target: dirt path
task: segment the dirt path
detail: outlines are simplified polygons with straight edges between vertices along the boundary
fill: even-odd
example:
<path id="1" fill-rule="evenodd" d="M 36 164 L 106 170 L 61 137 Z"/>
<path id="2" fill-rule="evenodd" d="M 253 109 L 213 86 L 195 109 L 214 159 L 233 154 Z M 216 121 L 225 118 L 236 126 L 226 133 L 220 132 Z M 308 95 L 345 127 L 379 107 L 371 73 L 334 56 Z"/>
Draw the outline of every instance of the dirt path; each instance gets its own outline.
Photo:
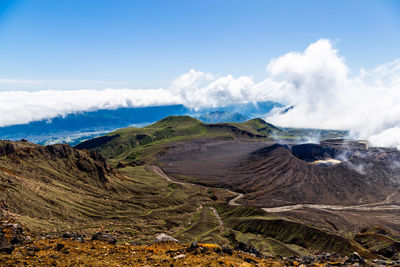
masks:
<path id="1" fill-rule="evenodd" d="M 340 205 L 328 205 L 306 204 L 300 204 L 284 206 L 279 207 L 267 208 L 262 208 L 264 211 L 273 213 L 276 212 L 283 212 L 290 211 L 307 208 L 314 209 L 326 210 L 339 211 L 347 210 L 368 211 L 381 211 L 396 210 L 400 210 L 400 205 L 390 204 L 392 197 L 397 193 L 393 193 L 384 200 L 380 202 L 357 205 L 344 206 Z"/>
<path id="2" fill-rule="evenodd" d="M 194 185 L 194 184 L 179 182 L 172 179 L 166 174 L 165 174 L 163 170 L 157 166 L 153 165 L 149 165 L 149 166 L 155 173 L 164 178 L 169 182 L 182 185 L 188 184 L 189 185 Z"/>
<path id="3" fill-rule="evenodd" d="M 217 219 L 219 223 L 219 227 L 221 232 L 223 232 L 224 225 L 222 219 L 214 207 L 209 207 L 212 211 Z"/>
<path id="4" fill-rule="evenodd" d="M 356 205 L 349 206 L 329 205 L 304 204 L 300 204 L 285 206 L 269 208 L 262 208 L 264 211 L 272 213 L 292 211 L 294 210 L 307 208 L 324 210 L 328 210 L 341 211 L 346 210 L 369 211 L 379 211 L 396 210 L 400 210 L 400 205 L 396 205 L 392 204 L 393 205 L 378 203 L 372 203 L 374 204 Z"/>
<path id="5" fill-rule="evenodd" d="M 149 167 L 157 174 L 165 179 L 169 182 L 182 185 L 187 185 L 205 187 L 200 185 L 189 183 L 179 182 L 172 179 L 159 167 L 154 165 L 151 165 L 147 167 Z M 228 204 L 232 206 L 238 206 L 242 204 L 236 203 L 236 201 L 242 197 L 243 197 L 243 194 L 231 191 L 232 190 L 225 189 L 229 192 L 233 194 L 237 194 L 237 196 L 229 201 Z M 224 228 L 224 224 L 221 217 L 218 213 L 216 209 L 213 207 L 209 207 L 212 211 L 217 219 L 219 223 L 219 227 L 221 232 L 223 232 Z M 200 207 L 196 210 L 198 210 L 204 207 L 201 204 Z"/>
<path id="6" fill-rule="evenodd" d="M 233 206 L 241 206 L 241 204 L 236 202 L 237 201 L 244 196 L 244 194 L 235 192 L 228 190 L 230 192 L 234 194 L 237 194 L 237 196 L 229 201 L 228 204 L 228 205 Z"/>
<path id="7" fill-rule="evenodd" d="M 176 181 L 174 180 L 165 173 L 160 167 L 153 165 L 148 165 L 155 173 L 164 178 L 169 182 L 182 185 L 188 185 L 193 186 L 204 187 L 204 186 L 191 183 L 182 182 Z M 243 197 L 244 195 L 240 193 L 231 191 L 232 190 L 224 189 L 227 191 L 233 194 L 236 194 L 237 196 L 229 201 L 228 204 L 228 205 L 233 206 L 240 206 L 242 205 L 236 202 L 236 201 Z"/>
<path id="8" fill-rule="evenodd" d="M 387 197 L 384 201 L 377 203 L 371 203 L 367 204 L 346 206 L 338 205 L 329 205 L 307 204 L 301 204 L 291 205 L 269 208 L 262 208 L 264 211 L 272 213 L 284 212 L 307 208 L 312 209 L 326 210 L 339 211 L 347 210 L 368 211 L 381 211 L 396 210 L 400 210 L 400 205 L 389 204 L 391 199 L 394 194 Z M 162 169 L 157 166 L 151 165 L 150 168 L 156 173 L 170 182 L 183 185 L 201 186 L 195 184 L 189 183 L 179 182 L 172 179 L 166 174 L 164 173 Z M 236 202 L 245 195 L 241 194 L 243 193 L 234 192 L 230 190 L 226 189 L 229 192 L 238 195 L 229 201 L 227 205 L 234 206 L 240 206 L 241 204 Z M 222 221 L 219 215 L 216 210 L 212 208 L 214 213 L 220 222 L 221 225 Z"/>

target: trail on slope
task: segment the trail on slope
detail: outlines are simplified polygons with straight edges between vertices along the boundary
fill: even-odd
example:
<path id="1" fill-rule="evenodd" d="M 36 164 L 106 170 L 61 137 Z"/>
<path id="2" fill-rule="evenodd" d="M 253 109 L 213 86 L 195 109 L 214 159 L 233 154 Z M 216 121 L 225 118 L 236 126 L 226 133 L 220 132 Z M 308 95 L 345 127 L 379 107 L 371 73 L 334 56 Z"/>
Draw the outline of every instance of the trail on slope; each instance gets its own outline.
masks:
<path id="1" fill-rule="evenodd" d="M 166 174 L 165 173 L 160 167 L 153 165 L 148 166 L 157 174 L 162 177 L 166 179 L 169 182 L 182 185 L 195 185 L 195 184 L 180 182 L 176 181 L 172 179 Z"/>
<path id="2" fill-rule="evenodd" d="M 398 205 L 389 205 L 367 206 L 360 205 L 352 206 L 343 206 L 327 205 L 301 204 L 297 204 L 295 205 L 285 206 L 269 208 L 262 208 L 264 211 L 272 213 L 283 212 L 292 211 L 294 210 L 307 208 L 325 210 L 333 210 L 337 211 L 344 210 L 348 210 L 369 211 L 374 211 L 395 210 L 400 210 L 400 206 Z"/>
<path id="3" fill-rule="evenodd" d="M 169 182 L 182 185 L 189 185 L 191 186 L 206 187 L 204 186 L 191 183 L 181 182 L 175 180 L 168 176 L 160 167 L 153 165 L 149 165 L 149 166 L 155 173 L 164 178 Z M 224 189 L 227 191 L 233 194 L 236 194 L 237 196 L 229 201 L 228 204 L 228 205 L 233 206 L 241 206 L 241 204 L 236 202 L 245 195 L 243 195 L 243 194 L 229 190 L 230 189 Z"/>
<path id="4" fill-rule="evenodd" d="M 244 196 L 244 194 L 231 191 L 232 190 L 226 190 L 233 194 L 237 194 L 237 196 L 229 201 L 228 204 L 228 205 L 233 206 L 241 206 L 241 204 L 236 202 L 238 201 L 238 200 Z"/>
<path id="5" fill-rule="evenodd" d="M 278 207 L 268 208 L 262 208 L 264 211 L 273 213 L 280 212 L 284 212 L 307 208 L 325 210 L 339 211 L 346 210 L 369 211 L 375 211 L 400 210 L 400 205 L 390 204 L 390 199 L 396 194 L 394 193 L 389 195 L 386 199 L 380 202 L 356 205 L 351 205 L 347 206 L 337 205 L 302 204 L 298 204 Z"/>
<path id="6" fill-rule="evenodd" d="M 179 182 L 174 180 L 170 177 L 159 167 L 154 165 L 150 165 L 149 167 L 157 174 L 161 177 L 165 178 L 167 181 L 173 183 L 183 185 L 188 185 L 192 186 L 205 187 L 203 186 L 191 183 Z M 224 224 L 221 217 L 218 213 L 216 209 L 213 207 L 209 207 L 212 211 L 218 221 L 220 231 L 223 232 Z M 226 189 L 228 191 L 234 194 L 238 194 L 239 195 L 228 202 L 228 205 L 234 206 L 238 206 L 242 204 L 237 203 L 235 202 L 243 196 L 243 194 L 234 192 Z M 201 206 L 196 210 L 203 208 L 203 205 L 199 205 Z"/>
<path id="7" fill-rule="evenodd" d="M 222 219 L 215 208 L 213 207 L 209 207 L 212 211 L 217 219 L 219 223 L 219 227 L 221 232 L 222 232 L 224 227 L 224 223 L 223 223 Z"/>
<path id="8" fill-rule="evenodd" d="M 369 211 L 381 211 L 396 210 L 400 210 L 400 205 L 390 204 L 390 199 L 395 194 L 391 194 L 382 202 L 348 206 L 338 205 L 311 204 L 297 204 L 277 207 L 267 208 L 261 208 L 265 211 L 271 213 L 275 213 L 284 212 L 302 209 L 308 208 L 311 209 L 316 209 L 328 211 L 342 211 L 346 210 Z M 172 179 L 166 174 L 165 174 L 163 170 L 157 166 L 151 165 L 151 169 L 160 176 L 164 178 L 168 181 L 174 183 L 184 185 L 201 186 L 196 184 L 190 183 L 179 182 Z M 238 195 L 232 199 L 228 203 L 228 205 L 233 206 L 240 206 L 241 204 L 236 202 L 241 198 L 244 197 L 244 194 L 225 189 L 229 192 Z"/>

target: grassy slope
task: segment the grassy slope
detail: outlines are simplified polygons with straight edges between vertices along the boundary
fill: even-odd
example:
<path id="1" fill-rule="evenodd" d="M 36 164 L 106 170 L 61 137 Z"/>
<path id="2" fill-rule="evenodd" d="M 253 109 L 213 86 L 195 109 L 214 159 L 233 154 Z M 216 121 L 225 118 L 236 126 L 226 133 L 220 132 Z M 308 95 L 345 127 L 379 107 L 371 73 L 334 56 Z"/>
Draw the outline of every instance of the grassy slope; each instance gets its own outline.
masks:
<path id="1" fill-rule="evenodd" d="M 219 230 L 219 223 L 217 219 L 209 207 L 203 207 L 198 210 L 191 219 L 189 226 L 181 231 L 183 232 L 178 233 L 177 238 L 182 241 L 188 243 L 194 240 L 199 242 L 208 243 L 221 243 L 222 240 L 220 231 Z"/>
<path id="2" fill-rule="evenodd" d="M 283 255 L 306 255 L 312 250 L 322 249 L 330 251 L 345 253 L 357 250 L 367 255 L 367 251 L 351 241 L 316 229 L 304 224 L 270 216 L 261 210 L 248 207 L 231 207 L 226 205 L 227 201 L 234 196 L 223 189 L 211 188 L 170 183 L 143 166 L 127 166 L 119 169 L 120 173 L 112 172 L 107 176 L 107 182 L 95 180 L 96 175 L 87 175 L 88 171 L 77 169 L 76 157 L 51 157 L 43 156 L 43 147 L 18 141 L 17 148 L 31 147 L 19 155 L 3 155 L 0 159 L 0 191 L 6 192 L 0 196 L 0 202 L 3 216 L 11 217 L 36 232 L 61 232 L 65 231 L 92 232 L 103 229 L 125 238 L 145 242 L 151 241 L 156 233 L 164 232 L 179 238 L 184 242 L 199 241 L 226 244 L 229 240 L 234 243 L 240 241 L 253 244 L 262 251 Z M 108 134 L 106 138 L 89 141 L 85 145 L 96 144 L 93 148 L 115 161 L 136 162 L 140 160 L 155 160 L 154 155 L 161 152 L 170 142 L 188 140 L 194 138 L 236 138 L 240 137 L 259 138 L 267 138 L 269 131 L 266 123 L 260 120 L 254 120 L 239 124 L 205 124 L 189 117 L 169 117 L 150 126 L 143 128 L 127 128 Z M 214 206 L 222 217 L 224 224 L 223 229 L 209 206 Z M 82 153 L 85 160 L 88 152 L 76 150 L 72 153 Z"/>
<path id="3" fill-rule="evenodd" d="M 242 123 L 233 123 L 231 124 L 238 127 L 251 132 L 256 133 L 267 136 L 272 134 L 283 133 L 283 131 L 275 126 L 271 124 L 266 122 L 260 118 L 256 118 Z"/>
<path id="4" fill-rule="evenodd" d="M 365 257 L 371 257 L 373 254 L 352 240 L 333 233 L 329 233 L 307 225 L 303 223 L 292 221 L 269 214 L 259 209 L 255 208 L 239 206 L 240 207 L 233 207 L 222 204 L 215 206 L 223 219 L 226 226 L 233 230 L 228 234 L 232 242 L 239 242 L 250 243 L 261 251 L 283 256 L 294 255 L 306 255 L 311 252 L 322 251 L 334 252 L 343 255 L 349 254 L 355 250 Z"/>
<path id="5" fill-rule="evenodd" d="M 176 141 L 183 141 L 198 138 L 221 138 L 225 139 L 246 138 L 267 138 L 273 132 L 280 130 L 260 119 L 256 119 L 241 123 L 228 123 L 206 124 L 196 119 L 186 116 L 170 116 L 149 126 L 142 128 L 125 128 L 111 133 L 106 136 L 97 138 L 84 142 L 76 147 L 79 149 L 91 149 L 99 152 L 113 162 L 135 163 L 140 164 L 144 161 L 151 162 L 155 160 L 155 155 L 159 154 L 170 143 Z"/>
<path id="6" fill-rule="evenodd" d="M 225 202 L 220 199 L 213 203 L 220 213 L 224 222 L 224 231 L 222 236 L 217 221 L 211 210 L 206 207 L 197 210 L 192 214 L 188 223 L 177 232 L 176 237 L 188 243 L 192 240 L 213 242 L 224 244 L 229 240 L 234 243 L 239 241 L 252 244 L 262 251 L 282 255 L 306 255 L 312 251 L 321 249 L 345 254 L 357 250 L 366 256 L 370 253 L 354 242 L 345 238 L 325 232 L 298 222 L 294 222 L 279 218 L 271 217 L 261 210 L 245 207 L 238 208 L 227 206 Z M 161 153 L 172 142 L 190 140 L 196 138 L 219 138 L 232 139 L 244 137 L 249 138 L 268 138 L 271 134 L 282 135 L 286 133 L 260 119 L 255 119 L 242 123 L 228 123 L 206 124 L 187 116 L 170 116 L 149 126 L 142 128 L 128 128 L 119 130 L 102 137 L 82 143 L 78 148 L 90 148 L 103 154 L 116 164 L 118 162 L 140 164 L 144 162 L 155 162 L 157 154 Z M 209 196 L 219 196 L 224 189 L 216 194 L 208 192 Z"/>
<path id="7" fill-rule="evenodd" d="M 97 174 L 88 175 L 86 171 L 79 170 L 78 165 L 91 160 L 88 156 L 89 152 L 76 150 L 63 146 L 82 157 L 72 156 L 66 157 L 49 155 L 45 147 L 27 143 L 19 142 L 15 146 L 18 152 L 0 157 L 0 209 L 3 219 L 13 219 L 19 222 L 34 233 L 42 233 L 72 231 L 87 233 L 103 230 L 111 231 L 122 238 L 146 242 L 152 240 L 155 234 L 163 232 L 173 235 L 180 233 L 190 227 L 188 218 L 193 217 L 196 222 L 195 214 L 198 207 L 211 202 L 210 196 L 217 194 L 232 197 L 224 192 L 219 194 L 218 189 L 210 189 L 170 183 L 144 166 L 128 167 L 122 169 L 118 172 L 111 171 L 106 177 L 106 181 L 96 181 Z M 215 227 L 215 221 L 205 222 L 203 227 L 206 232 Z M 194 235 L 187 234 L 187 240 L 194 239 Z M 97 162 L 92 159 L 91 166 L 97 167 Z M 223 198 L 218 201 L 226 202 Z"/>

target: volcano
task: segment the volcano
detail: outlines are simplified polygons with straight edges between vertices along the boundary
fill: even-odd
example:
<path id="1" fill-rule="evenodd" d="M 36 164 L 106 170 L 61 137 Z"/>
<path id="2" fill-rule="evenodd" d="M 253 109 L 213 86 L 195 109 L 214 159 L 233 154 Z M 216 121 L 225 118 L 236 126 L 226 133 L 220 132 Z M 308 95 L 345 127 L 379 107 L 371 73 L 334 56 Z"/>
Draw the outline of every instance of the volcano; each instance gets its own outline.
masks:
<path id="1" fill-rule="evenodd" d="M 326 141 L 323 145 L 313 144 L 305 144 L 295 145 L 291 144 L 238 142 L 221 142 L 207 145 L 190 143 L 180 144 L 170 150 L 159 159 L 164 165 L 164 170 L 169 174 L 177 177 L 182 176 L 195 177 L 202 183 L 225 187 L 246 194 L 242 201 L 248 205 L 259 207 L 272 207 L 288 205 L 303 204 L 356 205 L 382 202 L 390 195 L 398 195 L 397 187 L 400 168 L 393 168 L 393 164 L 400 156 L 399 151 L 386 149 L 366 149 L 355 143 L 351 146 Z"/>

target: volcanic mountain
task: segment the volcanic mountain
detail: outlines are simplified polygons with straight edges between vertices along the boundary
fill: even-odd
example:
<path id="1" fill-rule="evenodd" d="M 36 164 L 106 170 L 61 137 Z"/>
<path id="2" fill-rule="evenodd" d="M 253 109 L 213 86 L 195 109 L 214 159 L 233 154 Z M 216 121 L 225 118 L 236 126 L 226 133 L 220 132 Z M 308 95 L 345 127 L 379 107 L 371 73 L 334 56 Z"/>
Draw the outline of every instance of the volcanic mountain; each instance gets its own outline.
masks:
<path id="1" fill-rule="evenodd" d="M 272 207 L 299 204 L 318 204 L 345 205 L 375 203 L 384 201 L 390 195 L 393 199 L 398 197 L 397 177 L 400 173 L 400 168 L 394 169 L 390 166 L 391 160 L 399 158 L 400 153 L 396 151 L 377 150 L 373 152 L 357 148 L 310 144 L 298 145 L 228 143 L 221 143 L 212 145 L 205 145 L 202 150 L 191 143 L 192 150 L 187 143 L 178 145 L 159 158 L 164 165 L 164 170 L 169 174 L 176 177 L 185 176 L 197 177 L 201 183 L 221 186 L 246 194 L 241 201 L 251 206 L 264 207 Z M 337 159 L 333 165 L 318 163 L 336 157 L 345 160 L 341 161 Z M 236 153 L 235 161 L 227 159 Z M 227 156 L 228 148 L 233 148 Z M 244 153 L 238 152 L 245 149 Z M 384 159 L 382 155 L 387 155 Z"/>
<path id="2" fill-rule="evenodd" d="M 292 151 L 300 152 L 298 146 L 294 146 L 290 149 L 280 145 L 274 145 L 252 152 L 247 161 L 233 170 L 239 176 L 232 176 L 232 184 L 243 191 L 248 192 L 249 204 L 266 207 L 305 203 L 316 204 L 344 205 L 374 203 L 384 201 L 388 195 L 398 194 L 398 190 L 390 179 L 363 173 L 349 165 L 356 160 L 351 159 L 346 163 L 341 163 L 330 166 L 323 166 L 316 164 L 310 164 L 301 158 L 296 157 Z M 312 154 L 302 153 L 308 160 L 312 158 Z M 364 159 L 365 165 L 372 164 L 369 159 Z M 239 184 L 238 180 L 247 182 Z M 381 167 L 380 172 L 386 172 Z"/>
<path id="3" fill-rule="evenodd" d="M 96 151 L 109 158 L 116 163 L 120 161 L 124 164 L 143 164 L 144 161 L 155 160 L 154 156 L 155 152 L 162 153 L 168 147 L 175 142 L 181 142 L 200 139 L 209 140 L 230 140 L 234 139 L 259 140 L 266 140 L 270 135 L 275 134 L 283 133 L 282 130 L 268 123 L 261 119 L 254 119 L 241 123 L 217 123 L 207 124 L 188 116 L 169 116 L 153 124 L 146 127 L 140 128 L 131 127 L 115 131 L 104 136 L 92 139 L 84 142 L 76 146 L 77 149 L 88 149 Z"/>
<path id="4" fill-rule="evenodd" d="M 329 141 L 319 144 L 295 144 L 286 132 L 260 119 L 256 119 L 241 123 L 225 123 L 207 124 L 186 116 L 170 116 L 146 127 L 121 129 L 104 136 L 86 141 L 74 148 L 65 144 L 41 146 L 23 140 L 18 142 L 0 141 L 0 205 L 2 220 L 16 221 L 34 234 L 60 234 L 68 230 L 86 234 L 102 231 L 109 232 L 121 239 L 147 244 L 159 233 L 166 233 L 185 243 L 193 241 L 243 247 L 243 243 L 253 246 L 264 254 L 305 256 L 320 251 L 339 253 L 344 256 L 356 250 L 367 258 L 379 255 L 395 257 L 400 243 L 398 180 L 399 172 L 396 163 L 400 158 L 397 150 L 367 147 L 363 142 L 340 140 Z M 272 137 L 280 136 L 287 140 L 278 144 Z"/>

